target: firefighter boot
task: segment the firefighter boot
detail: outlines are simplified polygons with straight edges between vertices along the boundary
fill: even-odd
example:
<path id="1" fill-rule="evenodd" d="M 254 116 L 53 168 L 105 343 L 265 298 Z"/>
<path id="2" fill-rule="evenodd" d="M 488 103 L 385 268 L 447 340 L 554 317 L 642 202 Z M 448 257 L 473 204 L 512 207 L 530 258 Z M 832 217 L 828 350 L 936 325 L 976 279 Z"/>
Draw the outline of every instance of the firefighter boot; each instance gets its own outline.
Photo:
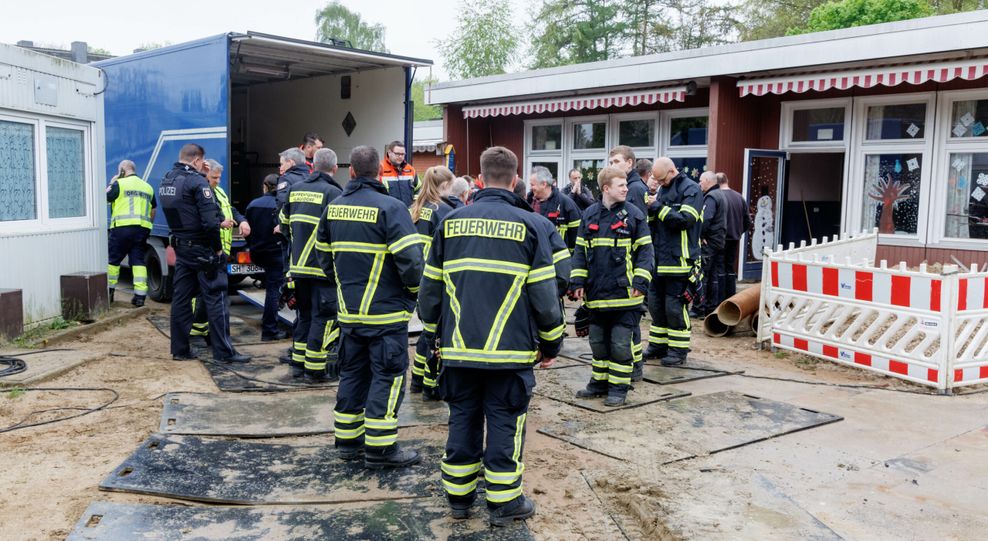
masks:
<path id="1" fill-rule="evenodd" d="M 327 376 L 327 370 L 322 370 L 304 369 L 304 383 L 309 384 L 320 384 L 328 382 L 330 380 Z"/>
<path id="2" fill-rule="evenodd" d="M 115 288 L 109 288 L 109 303 L 113 304 L 112 303 L 114 302 L 114 298 Z"/>
<path id="3" fill-rule="evenodd" d="M 532 517 L 536 511 L 535 503 L 523 494 L 512 501 L 495 509 L 490 510 L 489 523 L 493 526 L 501 527 L 510 525 L 517 520 L 524 520 Z"/>
<path id="4" fill-rule="evenodd" d="M 423 387 L 422 376 L 418 376 L 413 374 L 410 381 L 409 390 L 410 393 L 419 393 L 423 391 Z"/>
<path id="5" fill-rule="evenodd" d="M 142 295 L 136 295 L 131 299 L 131 304 L 135 307 L 143 307 L 145 304 L 146 296 Z"/>
<path id="6" fill-rule="evenodd" d="M 606 381 L 602 383 L 595 380 L 588 383 L 585 389 L 578 390 L 575 397 L 579 398 L 595 398 L 605 396 L 608 394 Z"/>
<path id="7" fill-rule="evenodd" d="M 680 366 L 684 364 L 686 360 L 686 356 L 670 353 L 665 356 L 660 361 L 661 365 L 667 367 L 671 367 Z"/>
<path id="8" fill-rule="evenodd" d="M 610 389 L 604 402 L 604 406 L 613 407 L 618 407 L 622 406 L 626 403 L 627 389 L 622 390 Z"/>
<path id="9" fill-rule="evenodd" d="M 438 388 L 429 386 L 424 386 L 422 390 L 422 397 L 423 401 L 437 401 L 441 400 Z"/>
<path id="10" fill-rule="evenodd" d="M 649 344 L 649 345 L 644 353 L 644 359 L 661 359 L 668 354 L 668 348 L 660 346 L 653 344 Z"/>
<path id="11" fill-rule="evenodd" d="M 639 382 L 643 380 L 643 369 L 644 361 L 637 361 L 633 363 L 633 367 L 631 375 L 631 382 Z"/>
<path id="12" fill-rule="evenodd" d="M 389 468 L 398 468 L 410 466 L 418 463 L 421 459 L 420 455 L 414 450 L 401 450 L 399 446 L 395 443 L 390 450 L 384 453 L 367 453 L 365 450 L 365 468 L 377 470 Z"/>

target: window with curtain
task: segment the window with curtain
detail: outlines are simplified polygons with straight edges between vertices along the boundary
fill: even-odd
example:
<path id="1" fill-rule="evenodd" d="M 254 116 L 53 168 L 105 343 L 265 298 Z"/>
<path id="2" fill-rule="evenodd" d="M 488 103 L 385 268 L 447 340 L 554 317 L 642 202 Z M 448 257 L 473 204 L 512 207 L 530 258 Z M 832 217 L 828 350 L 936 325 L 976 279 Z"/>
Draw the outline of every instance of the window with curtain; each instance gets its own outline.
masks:
<path id="1" fill-rule="evenodd" d="M 86 216 L 85 193 L 85 171 L 84 132 L 77 130 L 53 127 L 46 127 L 48 194 L 48 205 L 49 219 Z"/>
<path id="2" fill-rule="evenodd" d="M 37 192 L 35 162 L 35 153 L 34 126 L 30 124 L 0 120 L 0 222 L 37 219 Z"/>

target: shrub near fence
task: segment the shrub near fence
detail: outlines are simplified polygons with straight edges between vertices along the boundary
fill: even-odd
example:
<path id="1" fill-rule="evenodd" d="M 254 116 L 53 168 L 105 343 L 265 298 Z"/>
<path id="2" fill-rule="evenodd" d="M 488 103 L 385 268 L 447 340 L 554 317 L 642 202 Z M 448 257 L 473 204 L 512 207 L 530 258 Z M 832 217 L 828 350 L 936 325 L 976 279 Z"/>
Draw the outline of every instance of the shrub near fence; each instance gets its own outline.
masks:
<path id="1" fill-rule="evenodd" d="M 764 251 L 758 340 L 770 340 L 775 347 L 799 352 L 947 391 L 955 387 L 988 381 L 988 272 L 978 272 L 976 266 L 962 275 L 956 265 L 946 265 L 941 272 L 931 272 L 925 265 L 909 270 L 903 262 L 892 268 L 883 261 L 874 266 L 878 235 L 874 232 L 832 240 Z"/>

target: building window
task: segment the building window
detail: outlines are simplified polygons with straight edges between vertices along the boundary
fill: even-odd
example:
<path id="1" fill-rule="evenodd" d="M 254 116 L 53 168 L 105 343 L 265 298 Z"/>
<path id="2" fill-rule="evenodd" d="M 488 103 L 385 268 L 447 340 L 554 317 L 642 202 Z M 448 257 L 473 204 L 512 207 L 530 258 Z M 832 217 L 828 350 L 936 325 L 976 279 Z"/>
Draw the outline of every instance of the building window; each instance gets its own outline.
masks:
<path id="1" fill-rule="evenodd" d="M 877 140 L 920 140 L 925 138 L 925 130 L 927 110 L 927 103 L 913 103 L 909 104 L 879 105 L 867 107 L 866 139 L 870 141 Z"/>
<path id="2" fill-rule="evenodd" d="M 618 144 L 636 148 L 655 147 L 655 119 L 635 119 L 633 120 L 624 120 L 618 122 Z"/>
<path id="3" fill-rule="evenodd" d="M 877 226 L 881 234 L 895 234 L 916 235 L 918 231 L 923 155 L 918 153 L 865 154 L 864 165 L 864 198 L 863 225 L 869 229 Z"/>
<path id="4" fill-rule="evenodd" d="M 84 131 L 55 127 L 46 127 L 46 147 L 48 187 L 48 208 L 49 218 L 58 218 L 81 217 L 86 215 L 86 189 Z"/>
<path id="5" fill-rule="evenodd" d="M 589 188 L 596 198 L 599 196 L 600 192 L 597 180 L 598 172 L 606 166 L 606 159 L 582 159 L 573 161 L 573 169 L 579 170 L 582 175 L 582 183 Z"/>
<path id="6" fill-rule="evenodd" d="M 947 209 L 946 213 L 945 236 L 950 238 L 965 239 L 988 239 L 988 152 L 962 152 L 948 154 Z"/>
<path id="7" fill-rule="evenodd" d="M 0 120 L 0 222 L 7 222 L 25 220 L 37 219 L 37 192 L 35 162 L 35 126 L 31 124 Z"/>
<path id="8" fill-rule="evenodd" d="M 531 170 L 538 166 L 547 168 L 555 179 L 560 179 L 560 167 L 559 162 L 555 160 L 549 161 L 532 160 L 527 171 L 525 171 L 525 176 L 526 180 L 530 176 Z"/>
<path id="9" fill-rule="evenodd" d="M 707 170 L 707 156 L 697 157 L 673 157 L 672 159 L 678 170 L 685 175 L 698 182 L 701 174 Z"/>
<path id="10" fill-rule="evenodd" d="M 562 127 L 560 123 L 553 125 L 538 125 L 532 126 L 531 135 L 531 145 L 530 149 L 534 151 L 556 151 L 562 149 Z"/>
<path id="11" fill-rule="evenodd" d="M 708 123 L 708 116 L 693 116 L 691 117 L 675 117 L 671 118 L 668 145 L 672 147 L 685 146 L 696 146 L 707 145 Z"/>
<path id="12" fill-rule="evenodd" d="M 949 129 L 950 133 L 948 137 L 952 139 L 963 138 L 978 138 L 985 137 L 988 129 L 988 100 L 967 100 L 953 102 L 951 110 L 951 116 Z"/>
<path id="13" fill-rule="evenodd" d="M 572 148 L 575 150 L 590 149 L 604 149 L 606 146 L 606 122 L 589 122 L 585 123 L 577 123 L 573 124 L 573 137 Z"/>
<path id="14" fill-rule="evenodd" d="M 825 107 L 827 108 L 803 109 L 792 110 L 792 142 L 801 142 L 843 141 L 846 111 L 846 107 Z"/>

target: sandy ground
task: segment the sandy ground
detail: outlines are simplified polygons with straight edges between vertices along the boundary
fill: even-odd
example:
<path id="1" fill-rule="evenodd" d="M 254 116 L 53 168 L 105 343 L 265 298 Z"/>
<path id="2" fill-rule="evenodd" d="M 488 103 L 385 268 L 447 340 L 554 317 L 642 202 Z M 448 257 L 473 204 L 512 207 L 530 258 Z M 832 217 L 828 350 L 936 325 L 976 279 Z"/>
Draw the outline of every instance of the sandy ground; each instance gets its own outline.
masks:
<path id="1" fill-rule="evenodd" d="M 806 510 L 775 489 L 780 482 L 798 483 L 798 476 L 783 465 L 733 468 L 728 453 L 664 467 L 633 465 L 587 451 L 537 433 L 538 428 L 573 410 L 571 406 L 537 396 L 532 401 L 526 447 L 526 491 L 539 504 L 539 512 L 528 524 L 538 539 L 631 539 L 738 538 L 753 539 L 815 537 L 822 529 Z M 63 540 L 91 501 L 176 503 L 167 499 L 98 491 L 98 483 L 158 427 L 162 394 L 175 391 L 218 392 L 201 363 L 170 361 L 167 340 L 141 317 L 83 341 L 60 346 L 94 352 L 95 360 L 38 386 L 49 387 L 108 387 L 119 392 L 119 399 L 103 411 L 64 422 L 0 434 L 0 454 L 4 461 L 0 476 L 0 540 Z M 694 355 L 719 367 L 746 370 L 749 375 L 787 378 L 825 383 L 887 387 L 924 392 L 919 387 L 809 358 L 757 350 L 752 335 L 718 339 L 705 338 L 697 328 L 694 332 Z M 57 407 L 91 408 L 113 398 L 110 392 L 50 391 L 0 394 L 0 427 L 19 421 L 33 411 Z M 738 388 L 749 384 L 751 393 L 789 386 L 793 396 L 818 389 L 852 392 L 856 390 L 731 377 Z M 403 428 L 400 438 L 444 439 L 445 427 Z M 286 343 L 250 347 L 251 354 L 277 354 Z M 31 417 L 36 420 L 75 413 L 67 410 Z M 867 468 L 875 464 L 848 463 L 839 467 Z M 332 442 L 331 436 L 315 437 L 308 442 Z M 795 451 L 785 447 L 777 451 L 782 456 Z M 970 528 L 984 528 L 984 524 L 975 521 Z"/>

